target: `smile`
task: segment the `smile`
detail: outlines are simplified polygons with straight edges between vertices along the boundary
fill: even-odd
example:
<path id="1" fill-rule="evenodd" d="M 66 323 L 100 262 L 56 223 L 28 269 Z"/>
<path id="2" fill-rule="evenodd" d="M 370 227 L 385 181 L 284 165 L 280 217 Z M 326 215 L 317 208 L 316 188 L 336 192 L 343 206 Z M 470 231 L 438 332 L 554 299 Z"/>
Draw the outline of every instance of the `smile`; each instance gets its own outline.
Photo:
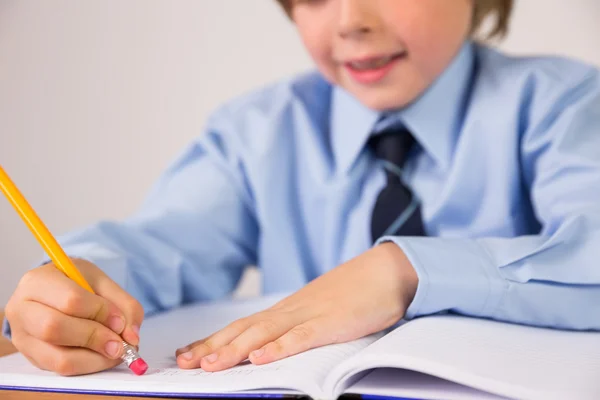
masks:
<path id="1" fill-rule="evenodd" d="M 391 55 L 367 58 L 359 60 L 353 60 L 343 63 L 345 68 L 353 79 L 358 82 L 363 84 L 374 83 L 382 79 L 386 76 L 388 72 L 392 69 L 397 62 L 406 57 L 406 52 Z"/>

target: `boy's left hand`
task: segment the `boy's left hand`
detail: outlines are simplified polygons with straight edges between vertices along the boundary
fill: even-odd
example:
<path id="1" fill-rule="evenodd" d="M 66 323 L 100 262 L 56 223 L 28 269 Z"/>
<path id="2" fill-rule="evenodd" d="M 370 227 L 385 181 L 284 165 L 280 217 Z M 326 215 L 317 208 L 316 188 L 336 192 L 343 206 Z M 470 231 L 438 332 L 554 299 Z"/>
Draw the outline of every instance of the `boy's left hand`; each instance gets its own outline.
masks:
<path id="1" fill-rule="evenodd" d="M 232 367 L 247 359 L 256 364 L 266 364 L 320 346 L 353 340 L 390 327 L 403 317 L 416 292 L 418 281 L 416 273 L 401 249 L 393 243 L 384 243 L 343 264 L 314 280 L 297 292 L 266 310 L 236 321 L 207 338 L 193 343 L 177 351 L 177 363 L 182 368 L 188 369 L 200 367 L 206 371 L 218 371 Z"/>

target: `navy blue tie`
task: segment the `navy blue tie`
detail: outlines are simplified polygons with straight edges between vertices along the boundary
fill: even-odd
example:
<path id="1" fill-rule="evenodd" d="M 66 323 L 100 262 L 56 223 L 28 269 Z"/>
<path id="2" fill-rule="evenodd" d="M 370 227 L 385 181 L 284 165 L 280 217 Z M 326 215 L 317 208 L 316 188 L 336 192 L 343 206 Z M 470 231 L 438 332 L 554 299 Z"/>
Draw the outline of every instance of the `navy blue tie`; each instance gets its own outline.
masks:
<path id="1" fill-rule="evenodd" d="M 371 232 L 373 242 L 383 235 L 424 236 L 425 234 L 419 205 L 409 189 L 401 181 L 402 168 L 415 141 L 411 133 L 406 128 L 390 128 L 373 137 L 369 141 L 369 145 L 383 165 L 386 173 L 387 183 L 378 196 L 372 213 Z"/>

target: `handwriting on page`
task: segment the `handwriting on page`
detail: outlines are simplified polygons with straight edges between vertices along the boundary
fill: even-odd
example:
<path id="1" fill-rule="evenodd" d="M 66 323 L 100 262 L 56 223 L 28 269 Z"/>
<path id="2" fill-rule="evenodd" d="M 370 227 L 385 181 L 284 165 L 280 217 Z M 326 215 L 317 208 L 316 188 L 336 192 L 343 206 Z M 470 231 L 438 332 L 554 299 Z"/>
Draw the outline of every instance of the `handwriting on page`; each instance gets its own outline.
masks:
<path id="1" fill-rule="evenodd" d="M 224 371 L 216 372 L 207 372 L 200 369 L 188 370 L 184 370 L 180 369 L 176 366 L 172 367 L 150 368 L 146 374 L 147 375 L 162 376 L 168 377 L 183 376 L 195 377 L 200 376 L 209 376 L 213 375 L 230 378 L 235 377 L 248 377 L 258 372 L 263 373 L 273 373 L 282 371 L 281 366 L 273 365 L 256 366 L 252 365 L 240 365 Z"/>
<path id="2" fill-rule="evenodd" d="M 182 370 L 178 367 L 174 357 L 151 359 L 146 360 L 151 367 L 145 376 L 167 380 L 171 379 L 184 380 L 191 378 L 216 382 L 223 380 L 231 383 L 231 378 L 236 378 L 240 381 L 256 380 L 265 377 L 272 381 L 275 375 L 278 381 L 288 381 L 305 380 L 313 382 L 319 385 L 323 382 L 328 373 L 332 368 L 343 360 L 357 353 L 375 340 L 377 336 L 376 335 L 351 342 L 336 344 L 318 348 L 265 365 L 253 365 L 247 360 L 241 364 L 227 370 L 216 372 L 207 372 L 201 369 Z M 128 374 L 123 368 L 123 373 Z"/>

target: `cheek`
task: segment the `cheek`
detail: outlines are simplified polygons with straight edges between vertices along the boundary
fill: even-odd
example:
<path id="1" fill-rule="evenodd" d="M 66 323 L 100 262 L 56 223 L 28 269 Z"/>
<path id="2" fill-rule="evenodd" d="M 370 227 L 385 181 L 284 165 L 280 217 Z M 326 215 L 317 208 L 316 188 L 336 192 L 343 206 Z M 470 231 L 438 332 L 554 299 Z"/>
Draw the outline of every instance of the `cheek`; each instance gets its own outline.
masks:
<path id="1" fill-rule="evenodd" d="M 461 15 L 452 15 L 452 13 L 443 13 L 439 15 L 431 13 L 422 15 L 416 15 L 406 24 L 402 26 L 402 30 L 399 34 L 405 41 L 410 53 L 412 60 L 423 76 L 430 79 L 435 78 L 443 70 L 458 51 L 468 35 L 469 25 L 469 20 Z"/>
<path id="2" fill-rule="evenodd" d="M 411 60 L 421 76 L 427 80 L 435 79 L 447 66 L 455 55 L 459 50 L 463 40 L 452 40 L 443 35 L 431 38 L 425 37 L 417 38 L 423 40 L 418 40 L 413 43 L 411 54 Z"/>
<path id="3" fill-rule="evenodd" d="M 309 50 L 312 60 L 313 59 L 322 75 L 330 82 L 333 84 L 337 84 L 339 81 L 338 71 L 337 66 L 333 59 L 331 49 L 330 47 L 320 45 Z"/>
<path id="4" fill-rule="evenodd" d="M 338 83 L 338 78 L 336 68 L 336 64 L 333 57 L 332 46 L 332 36 L 327 25 L 321 23 L 315 18 L 311 18 L 303 16 L 296 19 L 296 25 L 305 48 L 319 69 L 326 79 L 333 83 Z"/>

